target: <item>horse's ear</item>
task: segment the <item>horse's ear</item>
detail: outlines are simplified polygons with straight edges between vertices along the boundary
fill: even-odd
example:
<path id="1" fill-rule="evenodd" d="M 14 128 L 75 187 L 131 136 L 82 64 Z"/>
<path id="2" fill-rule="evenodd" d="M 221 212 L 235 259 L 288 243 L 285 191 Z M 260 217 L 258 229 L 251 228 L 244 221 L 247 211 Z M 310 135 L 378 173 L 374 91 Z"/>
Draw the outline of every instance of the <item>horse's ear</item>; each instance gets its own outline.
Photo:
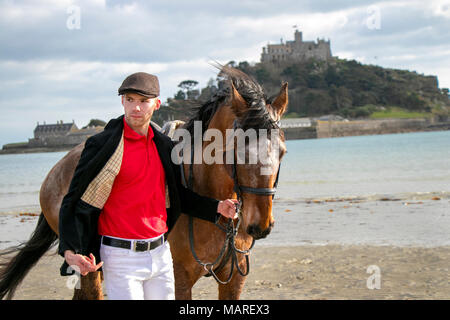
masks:
<path id="1" fill-rule="evenodd" d="M 288 84 L 286 81 L 282 86 L 278 95 L 275 99 L 271 105 L 274 110 L 279 118 L 284 114 L 287 108 L 288 102 Z"/>
<path id="2" fill-rule="evenodd" d="M 232 96 L 231 106 L 233 111 L 237 117 L 237 118 L 241 118 L 244 114 L 247 108 L 247 104 L 246 102 L 236 89 L 232 81 L 231 82 L 231 89 L 232 93 L 231 98 Z"/>

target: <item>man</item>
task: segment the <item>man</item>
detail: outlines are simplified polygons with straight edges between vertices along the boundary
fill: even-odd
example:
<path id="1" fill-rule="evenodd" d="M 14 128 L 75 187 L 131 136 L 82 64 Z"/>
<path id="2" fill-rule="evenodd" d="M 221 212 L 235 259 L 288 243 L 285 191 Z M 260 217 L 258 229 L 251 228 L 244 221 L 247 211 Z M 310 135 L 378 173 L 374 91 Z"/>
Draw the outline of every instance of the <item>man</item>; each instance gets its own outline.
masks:
<path id="1" fill-rule="evenodd" d="M 171 151 L 174 145 L 172 141 L 153 127 L 150 122 L 154 111 L 160 108 L 158 77 L 147 73 L 139 72 L 126 77 L 118 91 L 124 108 L 124 115 L 109 122 L 103 132 L 89 138 L 82 153 L 67 194 L 62 201 L 59 223 L 59 253 L 66 259 L 60 271 L 65 276 L 69 265 L 84 275 L 102 268 L 108 299 L 174 299 L 174 281 L 172 261 L 169 244 L 165 239 L 182 212 L 214 223 L 222 215 L 228 218 L 236 218 L 235 205 L 237 201 L 233 199 L 221 201 L 201 196 L 181 185 L 180 168 L 171 161 Z"/>

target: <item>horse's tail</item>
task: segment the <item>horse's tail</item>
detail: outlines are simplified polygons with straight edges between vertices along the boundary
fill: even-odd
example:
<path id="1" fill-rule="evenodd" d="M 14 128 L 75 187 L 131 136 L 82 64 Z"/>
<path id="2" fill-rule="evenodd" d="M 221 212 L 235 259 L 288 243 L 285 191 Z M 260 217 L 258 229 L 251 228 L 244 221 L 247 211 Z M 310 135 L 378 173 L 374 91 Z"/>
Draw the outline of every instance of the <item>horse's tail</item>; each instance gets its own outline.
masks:
<path id="1" fill-rule="evenodd" d="M 48 250 L 52 245 L 56 244 L 57 236 L 55 232 L 50 227 L 42 213 L 41 213 L 36 227 L 30 238 L 27 242 L 7 250 L 1 253 L 0 254 L 2 256 L 17 252 L 17 253 L 9 262 L 1 264 L 2 268 L 0 271 L 0 300 L 7 296 L 7 299 L 11 299 L 13 296 L 18 286 L 25 277 L 29 271 Z"/>

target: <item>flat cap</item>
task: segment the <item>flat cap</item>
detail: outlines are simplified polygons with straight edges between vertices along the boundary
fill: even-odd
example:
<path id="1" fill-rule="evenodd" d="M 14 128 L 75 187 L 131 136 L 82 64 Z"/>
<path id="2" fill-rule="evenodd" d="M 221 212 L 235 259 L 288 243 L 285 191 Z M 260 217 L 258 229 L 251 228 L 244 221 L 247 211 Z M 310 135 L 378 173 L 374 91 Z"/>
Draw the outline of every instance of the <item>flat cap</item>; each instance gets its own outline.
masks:
<path id="1" fill-rule="evenodd" d="M 157 76 L 143 72 L 139 72 L 130 75 L 125 79 L 120 87 L 119 86 L 118 93 L 120 96 L 128 92 L 133 92 L 141 95 L 146 97 L 153 98 L 158 97 L 160 93 L 159 81 Z"/>

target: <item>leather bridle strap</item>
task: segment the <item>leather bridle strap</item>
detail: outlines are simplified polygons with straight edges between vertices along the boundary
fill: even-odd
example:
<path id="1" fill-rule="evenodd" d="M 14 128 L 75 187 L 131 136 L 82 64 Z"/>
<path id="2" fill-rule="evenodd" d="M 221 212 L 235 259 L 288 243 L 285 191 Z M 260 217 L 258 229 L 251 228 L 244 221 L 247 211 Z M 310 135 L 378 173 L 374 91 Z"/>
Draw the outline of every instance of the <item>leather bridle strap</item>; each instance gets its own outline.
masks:
<path id="1" fill-rule="evenodd" d="M 270 196 L 274 197 L 276 190 L 278 182 L 279 173 L 281 166 L 278 167 L 278 169 L 275 181 L 274 186 L 273 188 L 258 188 L 243 186 L 239 184 L 237 176 L 236 164 L 234 162 L 232 169 L 232 175 L 234 182 L 234 190 L 238 196 L 238 200 L 242 199 L 241 193 L 248 193 L 265 196 Z"/>

